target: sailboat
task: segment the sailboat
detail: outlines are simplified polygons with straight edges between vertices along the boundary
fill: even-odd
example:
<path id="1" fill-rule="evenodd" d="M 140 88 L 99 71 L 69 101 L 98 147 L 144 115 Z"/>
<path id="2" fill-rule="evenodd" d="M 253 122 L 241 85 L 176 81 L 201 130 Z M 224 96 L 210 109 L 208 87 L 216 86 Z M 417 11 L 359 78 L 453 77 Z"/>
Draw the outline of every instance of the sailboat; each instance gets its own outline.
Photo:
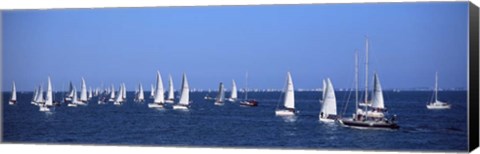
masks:
<path id="1" fill-rule="evenodd" d="M 281 109 L 278 108 L 278 105 L 275 113 L 278 116 L 290 116 L 295 115 L 295 107 L 294 92 L 294 88 L 293 83 L 290 72 L 287 72 L 287 86 L 284 92 L 285 93 L 283 103 L 283 108 Z"/>
<path id="2" fill-rule="evenodd" d="M 82 76 L 82 83 L 81 88 L 80 97 L 79 101 L 80 100 L 77 104 L 78 105 L 87 105 L 88 102 L 86 101 L 88 101 L 87 92 L 86 84 L 84 79 Z"/>
<path id="3" fill-rule="evenodd" d="M 70 80 L 69 87 L 69 91 L 67 95 L 66 95 L 64 100 L 65 102 L 70 101 L 72 100 L 73 94 L 73 84 Z"/>
<path id="4" fill-rule="evenodd" d="M 450 109 L 450 107 L 451 105 L 445 102 L 439 101 L 438 98 L 438 72 L 436 72 L 435 76 L 435 80 L 434 97 L 434 101 L 431 101 L 426 105 L 427 109 Z"/>
<path id="5" fill-rule="evenodd" d="M 169 84 L 168 97 L 166 101 L 165 99 L 165 103 L 174 103 L 174 92 L 173 81 L 171 75 L 169 75 Z"/>
<path id="6" fill-rule="evenodd" d="M 122 105 L 122 104 L 124 101 L 124 95 L 123 97 L 125 89 L 124 88 L 123 84 L 121 84 L 119 88 L 119 90 L 117 94 L 117 96 L 114 101 L 114 105 Z"/>
<path id="7" fill-rule="evenodd" d="M 127 98 L 126 87 L 125 83 L 121 83 L 123 84 L 121 85 L 123 90 L 121 94 L 122 94 L 122 98 L 121 102 L 126 102 Z"/>
<path id="8" fill-rule="evenodd" d="M 88 96 L 88 100 L 91 100 L 93 96 L 93 92 L 91 87 L 90 86 Z"/>
<path id="9" fill-rule="evenodd" d="M 150 97 L 152 100 L 154 98 L 155 94 L 155 89 L 153 85 L 154 84 L 151 84 Z"/>
<path id="10" fill-rule="evenodd" d="M 374 73 L 374 83 L 373 96 L 371 101 L 366 105 L 362 106 L 364 109 L 359 109 L 358 94 L 358 56 L 356 53 L 355 58 L 356 63 L 355 72 L 355 83 L 356 91 L 355 98 L 356 106 L 355 104 L 356 110 L 355 108 L 356 113 L 353 114 L 352 118 L 344 118 L 339 121 L 342 125 L 354 128 L 369 129 L 397 129 L 400 127 L 395 123 L 396 115 L 395 115 L 390 119 L 386 118 L 386 109 L 384 105 L 383 93 L 377 73 Z M 368 99 L 368 38 L 366 41 L 366 51 L 365 74 L 365 93 L 364 102 L 369 102 Z"/>
<path id="11" fill-rule="evenodd" d="M 32 98 L 31 103 L 32 104 L 36 105 L 37 103 L 36 102 L 37 96 L 38 98 L 39 87 L 37 88 L 36 86 L 34 89 L 34 93 Z"/>
<path id="12" fill-rule="evenodd" d="M 325 122 L 334 122 L 337 118 L 336 99 L 334 90 L 333 85 L 330 79 L 328 78 L 325 80 L 323 80 L 324 89 L 323 92 L 323 98 L 321 102 L 322 107 L 320 112 L 319 115 L 319 120 Z"/>
<path id="13" fill-rule="evenodd" d="M 163 84 L 161 76 L 161 74 L 157 71 L 156 81 L 157 83 L 155 91 L 154 99 L 153 103 L 148 104 L 148 107 L 151 108 L 163 108 L 164 106 L 164 93 Z"/>
<path id="14" fill-rule="evenodd" d="M 237 101 L 237 88 L 235 80 L 232 80 L 232 86 L 231 97 L 227 99 L 229 100 L 227 101 L 233 102 Z"/>
<path id="15" fill-rule="evenodd" d="M 9 104 L 11 105 L 15 105 L 17 101 L 17 97 L 16 90 L 15 82 L 13 80 L 12 87 L 12 91 L 11 98 L 9 100 Z"/>
<path id="16" fill-rule="evenodd" d="M 112 83 L 110 93 L 110 97 L 108 101 L 110 102 L 114 102 L 116 97 L 115 96 L 115 91 L 114 86 Z"/>
<path id="17" fill-rule="evenodd" d="M 244 100 L 240 102 L 240 105 L 249 106 L 253 107 L 258 106 L 258 102 L 257 101 L 253 99 L 249 100 L 248 97 L 248 71 L 246 74 L 245 82 L 246 80 L 245 85 L 245 96 Z"/>
<path id="18" fill-rule="evenodd" d="M 217 96 L 215 100 L 215 103 L 213 104 L 218 105 L 224 105 L 225 95 L 224 90 L 224 86 L 222 82 L 220 82 Z"/>
<path id="19" fill-rule="evenodd" d="M 145 98 L 144 100 L 144 93 L 143 89 L 142 84 L 139 84 L 139 88 L 137 93 L 136 94 L 135 102 L 140 102 L 138 103 L 143 102 L 144 102 Z"/>
<path id="20" fill-rule="evenodd" d="M 67 104 L 69 105 L 66 106 L 71 107 L 77 107 L 77 104 L 82 103 L 78 100 L 77 95 L 77 91 L 75 87 L 73 89 L 73 94 L 71 102 Z"/>
<path id="21" fill-rule="evenodd" d="M 50 77 L 48 77 L 47 90 L 46 94 L 45 103 L 42 104 L 38 107 L 40 107 L 39 111 L 46 112 L 50 112 L 55 110 L 55 107 L 53 103 L 54 103 L 53 100 L 53 95 L 52 86 L 51 82 Z"/>
<path id="22" fill-rule="evenodd" d="M 42 85 L 40 85 L 38 90 L 38 94 L 36 98 L 35 99 L 35 105 L 39 106 L 45 103 L 45 100 L 43 94 L 43 89 Z"/>
<path id="23" fill-rule="evenodd" d="M 172 109 L 178 109 L 187 110 L 189 107 L 190 102 L 189 97 L 189 85 L 188 83 L 186 74 L 183 74 L 182 83 L 181 91 L 180 95 L 180 99 L 178 103 L 172 107 L 174 108 Z"/>

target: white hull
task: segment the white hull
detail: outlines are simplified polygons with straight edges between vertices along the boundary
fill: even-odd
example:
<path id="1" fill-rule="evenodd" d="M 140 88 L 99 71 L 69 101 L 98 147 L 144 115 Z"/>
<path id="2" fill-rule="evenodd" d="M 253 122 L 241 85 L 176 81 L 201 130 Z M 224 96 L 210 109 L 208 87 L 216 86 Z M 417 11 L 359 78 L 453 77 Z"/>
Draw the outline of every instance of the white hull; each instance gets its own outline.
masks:
<path id="1" fill-rule="evenodd" d="M 173 108 L 175 110 L 188 110 L 189 108 L 187 106 L 179 105 L 174 105 Z"/>
<path id="2" fill-rule="evenodd" d="M 77 107 L 77 104 L 70 103 L 66 106 L 71 107 Z"/>
<path id="3" fill-rule="evenodd" d="M 113 104 L 118 106 L 123 104 L 120 102 L 114 102 Z"/>
<path id="4" fill-rule="evenodd" d="M 276 110 L 275 112 L 276 116 L 291 116 L 295 115 L 295 112 L 294 111 L 286 110 Z"/>
<path id="5" fill-rule="evenodd" d="M 71 101 L 73 99 L 71 97 L 67 97 L 66 96 L 65 101 Z"/>
<path id="6" fill-rule="evenodd" d="M 223 102 L 215 102 L 214 105 L 221 106 L 225 105 L 224 104 Z"/>
<path id="7" fill-rule="evenodd" d="M 14 101 L 9 101 L 9 105 L 15 105 L 17 103 Z"/>
<path id="8" fill-rule="evenodd" d="M 230 102 L 236 102 L 238 100 L 233 98 L 231 98 L 226 99 Z"/>
<path id="9" fill-rule="evenodd" d="M 319 121 L 328 123 L 332 123 L 336 121 L 333 119 L 323 118 L 319 118 Z"/>
<path id="10" fill-rule="evenodd" d="M 148 107 L 151 108 L 164 108 L 164 105 L 162 104 L 155 103 L 152 103 L 148 104 Z"/>
<path id="11" fill-rule="evenodd" d="M 102 101 L 98 101 L 98 104 L 106 104 L 106 103 Z"/>
<path id="12" fill-rule="evenodd" d="M 52 107 L 44 106 L 40 106 L 40 107 L 39 111 L 44 112 L 50 112 L 54 111 L 54 108 Z"/>
<path id="13" fill-rule="evenodd" d="M 169 99 L 165 100 L 165 103 L 169 103 L 172 104 L 174 103 L 174 100 L 170 100 Z"/>
<path id="14" fill-rule="evenodd" d="M 428 104 L 427 106 L 426 104 L 427 109 L 450 109 L 451 106 L 449 105 L 445 105 L 441 106 L 432 104 Z"/>

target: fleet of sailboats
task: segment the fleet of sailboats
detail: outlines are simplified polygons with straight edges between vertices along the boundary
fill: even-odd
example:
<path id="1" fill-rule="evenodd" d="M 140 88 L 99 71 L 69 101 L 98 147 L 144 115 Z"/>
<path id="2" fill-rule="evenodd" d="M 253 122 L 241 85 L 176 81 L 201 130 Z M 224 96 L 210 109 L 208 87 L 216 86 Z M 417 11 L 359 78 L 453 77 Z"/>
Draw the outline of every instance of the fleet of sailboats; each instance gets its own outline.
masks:
<path id="1" fill-rule="evenodd" d="M 284 91 L 284 93 L 283 106 L 279 107 L 277 104 L 277 107 L 275 111 L 275 114 L 278 116 L 291 116 L 295 115 L 296 111 L 295 110 L 295 105 L 294 88 L 292 78 L 290 72 L 287 72 L 287 78 L 286 83 L 287 85 Z"/>

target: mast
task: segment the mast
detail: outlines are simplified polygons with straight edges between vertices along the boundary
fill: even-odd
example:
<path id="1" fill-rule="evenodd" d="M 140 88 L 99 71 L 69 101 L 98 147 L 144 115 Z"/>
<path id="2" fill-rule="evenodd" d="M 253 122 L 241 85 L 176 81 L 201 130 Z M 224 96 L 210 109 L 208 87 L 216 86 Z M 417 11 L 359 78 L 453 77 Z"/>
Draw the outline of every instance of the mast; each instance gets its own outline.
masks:
<path id="1" fill-rule="evenodd" d="M 246 73 L 245 89 L 245 100 L 249 99 L 248 98 L 248 70 Z"/>
<path id="2" fill-rule="evenodd" d="M 368 37 L 366 37 L 366 53 L 365 70 L 365 96 L 364 100 L 365 104 L 365 112 L 367 112 L 368 106 L 368 49 L 369 51 Z"/>
<path id="3" fill-rule="evenodd" d="M 435 77 L 435 102 L 437 102 L 437 98 L 438 88 L 438 72 L 436 72 Z"/>
<path id="4" fill-rule="evenodd" d="M 355 54 L 355 105 L 356 103 L 355 108 L 356 106 L 355 110 L 355 114 L 358 110 L 358 86 L 359 88 L 358 83 L 358 77 L 359 79 L 358 72 L 358 52 L 356 49 Z"/>

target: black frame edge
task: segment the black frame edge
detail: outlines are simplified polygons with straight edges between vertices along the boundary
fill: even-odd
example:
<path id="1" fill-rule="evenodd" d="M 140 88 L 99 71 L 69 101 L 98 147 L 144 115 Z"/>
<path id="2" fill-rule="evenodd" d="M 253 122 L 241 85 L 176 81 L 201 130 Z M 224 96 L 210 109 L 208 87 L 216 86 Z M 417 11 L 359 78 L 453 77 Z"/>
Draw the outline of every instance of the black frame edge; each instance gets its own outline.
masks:
<path id="1" fill-rule="evenodd" d="M 477 6 L 471 2 L 469 2 L 469 86 L 468 92 L 469 97 L 468 100 L 469 106 L 468 111 L 469 115 L 468 136 L 469 144 L 468 142 L 469 151 L 473 151 L 475 149 L 479 146 L 479 116 L 480 118 L 479 109 L 479 94 L 480 96 L 479 89 L 479 10 Z"/>

